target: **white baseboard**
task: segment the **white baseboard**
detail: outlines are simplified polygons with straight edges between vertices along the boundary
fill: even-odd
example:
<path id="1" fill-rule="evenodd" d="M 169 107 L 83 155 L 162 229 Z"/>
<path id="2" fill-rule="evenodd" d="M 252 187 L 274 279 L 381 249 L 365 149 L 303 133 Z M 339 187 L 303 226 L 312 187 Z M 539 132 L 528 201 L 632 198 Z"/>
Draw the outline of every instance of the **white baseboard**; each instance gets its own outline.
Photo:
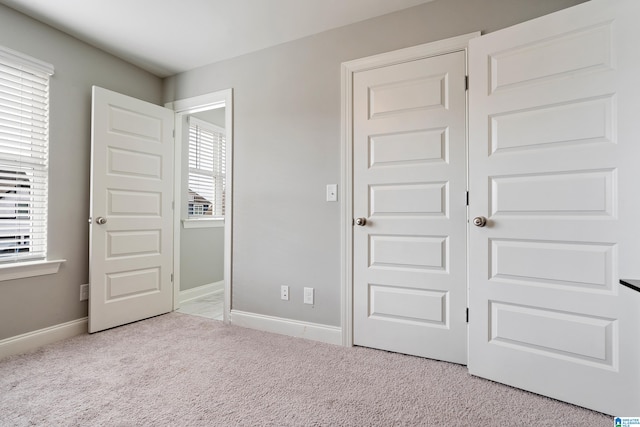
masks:
<path id="1" fill-rule="evenodd" d="M 231 323 L 238 326 L 291 336 L 304 338 L 317 341 L 338 345 L 342 345 L 342 331 L 340 327 L 304 322 L 288 319 L 257 314 L 235 310 L 231 310 L 230 317 Z"/>
<path id="2" fill-rule="evenodd" d="M 42 346 L 78 335 L 87 333 L 88 329 L 88 317 L 79 319 L 45 328 L 2 340 L 0 340 L 0 359 L 12 355 L 24 353 L 28 351 L 36 349 Z"/>
<path id="3" fill-rule="evenodd" d="M 194 288 L 179 292 L 179 305 L 189 301 L 211 294 L 224 291 L 224 280 L 204 285 Z"/>

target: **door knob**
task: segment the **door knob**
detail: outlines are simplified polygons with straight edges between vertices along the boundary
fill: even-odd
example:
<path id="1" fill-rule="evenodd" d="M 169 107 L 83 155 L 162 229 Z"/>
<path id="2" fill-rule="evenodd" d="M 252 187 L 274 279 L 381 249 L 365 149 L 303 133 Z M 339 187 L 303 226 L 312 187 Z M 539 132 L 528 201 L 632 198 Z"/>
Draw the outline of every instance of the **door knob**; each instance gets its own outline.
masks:
<path id="1" fill-rule="evenodd" d="M 485 217 L 481 216 L 477 217 L 476 216 L 473 220 L 473 224 L 478 227 L 483 227 L 487 224 L 487 220 Z"/>
<path id="2" fill-rule="evenodd" d="M 106 223 L 107 223 L 107 219 L 103 217 L 99 217 L 97 218 L 96 219 L 96 223 L 100 225 L 102 225 Z"/>
<path id="3" fill-rule="evenodd" d="M 367 221 L 366 218 L 362 217 L 355 219 L 355 224 L 359 226 L 365 226 Z"/>

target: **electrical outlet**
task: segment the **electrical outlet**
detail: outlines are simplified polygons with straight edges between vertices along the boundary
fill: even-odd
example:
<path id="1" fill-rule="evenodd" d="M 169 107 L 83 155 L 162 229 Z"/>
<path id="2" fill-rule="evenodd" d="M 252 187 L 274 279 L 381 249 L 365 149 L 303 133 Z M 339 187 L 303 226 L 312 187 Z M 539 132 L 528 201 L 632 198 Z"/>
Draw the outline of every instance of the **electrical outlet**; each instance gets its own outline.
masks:
<path id="1" fill-rule="evenodd" d="M 305 287 L 304 290 L 304 303 L 313 305 L 314 303 L 314 288 Z"/>
<path id="2" fill-rule="evenodd" d="M 289 286 L 283 285 L 281 287 L 281 300 L 289 301 Z"/>
<path id="3" fill-rule="evenodd" d="M 84 284 L 80 286 L 80 301 L 84 301 L 89 299 L 89 286 L 88 284 Z"/>

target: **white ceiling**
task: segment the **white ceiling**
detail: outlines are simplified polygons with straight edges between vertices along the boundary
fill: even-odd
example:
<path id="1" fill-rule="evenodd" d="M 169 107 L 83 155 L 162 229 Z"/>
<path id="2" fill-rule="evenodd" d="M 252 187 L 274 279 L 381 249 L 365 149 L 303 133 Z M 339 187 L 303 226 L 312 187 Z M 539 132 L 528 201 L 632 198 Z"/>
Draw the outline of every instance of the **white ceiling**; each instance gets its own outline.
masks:
<path id="1" fill-rule="evenodd" d="M 0 0 L 2 4 L 11 7 L 128 61 L 159 76 L 163 77 L 324 31 L 428 2 L 434 0 Z"/>

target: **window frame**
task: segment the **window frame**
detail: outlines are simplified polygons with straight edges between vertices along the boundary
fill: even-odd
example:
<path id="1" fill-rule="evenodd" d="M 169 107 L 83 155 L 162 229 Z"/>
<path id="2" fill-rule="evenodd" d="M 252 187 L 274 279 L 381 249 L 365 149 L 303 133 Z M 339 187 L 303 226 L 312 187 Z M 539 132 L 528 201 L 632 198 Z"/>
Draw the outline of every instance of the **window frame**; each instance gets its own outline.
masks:
<path id="1" fill-rule="evenodd" d="M 28 148 L 20 148 L 19 153 L 27 152 L 33 147 L 41 153 L 38 167 L 31 168 L 34 178 L 38 173 L 41 179 L 37 183 L 42 186 L 39 194 L 44 201 L 33 202 L 32 185 L 36 185 L 36 181 L 30 180 L 29 189 L 27 196 L 31 201 L 28 205 L 28 210 L 32 211 L 36 205 L 42 207 L 37 226 L 29 217 L 28 221 L 29 237 L 35 234 L 33 227 L 41 227 L 40 235 L 42 242 L 38 247 L 42 248 L 35 254 L 30 250 L 28 255 L 18 255 L 21 250 L 15 250 L 13 254 L 0 259 L 0 281 L 57 273 L 61 264 L 66 260 L 47 260 L 48 246 L 47 238 L 48 230 L 48 222 L 49 194 L 48 184 L 49 168 L 49 149 L 50 95 L 51 77 L 54 73 L 54 67 L 50 64 L 0 45 L 0 64 L 4 70 L 2 75 L 8 83 L 5 87 L 10 90 L 5 93 L 5 120 L 9 120 L 11 114 L 22 109 L 28 110 L 31 106 L 25 101 L 27 97 L 18 97 L 18 108 L 8 106 L 12 97 L 10 88 L 24 88 L 21 83 L 15 83 L 26 77 L 26 81 L 36 82 L 43 85 L 42 91 L 43 95 L 42 99 L 33 105 L 41 106 L 45 117 L 36 121 L 42 130 L 39 134 L 39 142 L 35 145 L 35 139 L 28 138 L 20 141 L 20 145 Z M 13 150 L 13 137 L 9 136 L 1 143 L 5 150 L 5 156 L 4 166 L 5 181 L 12 180 L 11 176 L 15 175 L 15 191 L 7 191 L 9 187 L 5 183 L 5 193 L 10 194 L 19 194 L 19 187 L 26 188 L 17 184 L 19 172 L 17 166 L 22 163 L 11 162 L 9 152 Z M 13 203 L 17 205 L 20 197 L 16 195 Z M 19 219 L 17 210 L 16 217 L 12 219 L 17 223 Z M 33 124 L 29 124 L 26 129 L 32 129 Z M 5 203 L 10 206 L 10 200 Z"/>
<path id="2" fill-rule="evenodd" d="M 226 206 L 225 199 L 226 183 L 227 179 L 226 172 L 226 141 L 227 137 L 225 128 L 219 126 L 193 116 L 189 116 L 187 120 L 187 146 L 185 163 L 186 169 L 186 184 L 185 189 L 189 194 L 190 190 L 189 185 L 192 172 L 198 171 L 198 169 L 191 166 L 192 157 L 190 150 L 192 145 L 191 130 L 194 126 L 200 127 L 211 133 L 217 134 L 221 135 L 222 141 L 217 149 L 219 151 L 217 156 L 212 159 L 213 164 L 212 171 L 205 170 L 201 175 L 211 176 L 214 182 L 212 192 L 214 201 L 211 203 L 215 211 L 216 205 L 215 201 L 218 197 L 222 197 L 219 215 L 199 215 L 191 215 L 189 207 L 194 201 L 191 196 L 187 196 L 184 209 L 185 215 L 182 222 L 184 228 L 199 228 L 220 227 L 224 226 L 224 222 Z M 216 175 L 216 168 L 220 170 Z M 220 141 L 216 137 L 215 140 Z"/>

